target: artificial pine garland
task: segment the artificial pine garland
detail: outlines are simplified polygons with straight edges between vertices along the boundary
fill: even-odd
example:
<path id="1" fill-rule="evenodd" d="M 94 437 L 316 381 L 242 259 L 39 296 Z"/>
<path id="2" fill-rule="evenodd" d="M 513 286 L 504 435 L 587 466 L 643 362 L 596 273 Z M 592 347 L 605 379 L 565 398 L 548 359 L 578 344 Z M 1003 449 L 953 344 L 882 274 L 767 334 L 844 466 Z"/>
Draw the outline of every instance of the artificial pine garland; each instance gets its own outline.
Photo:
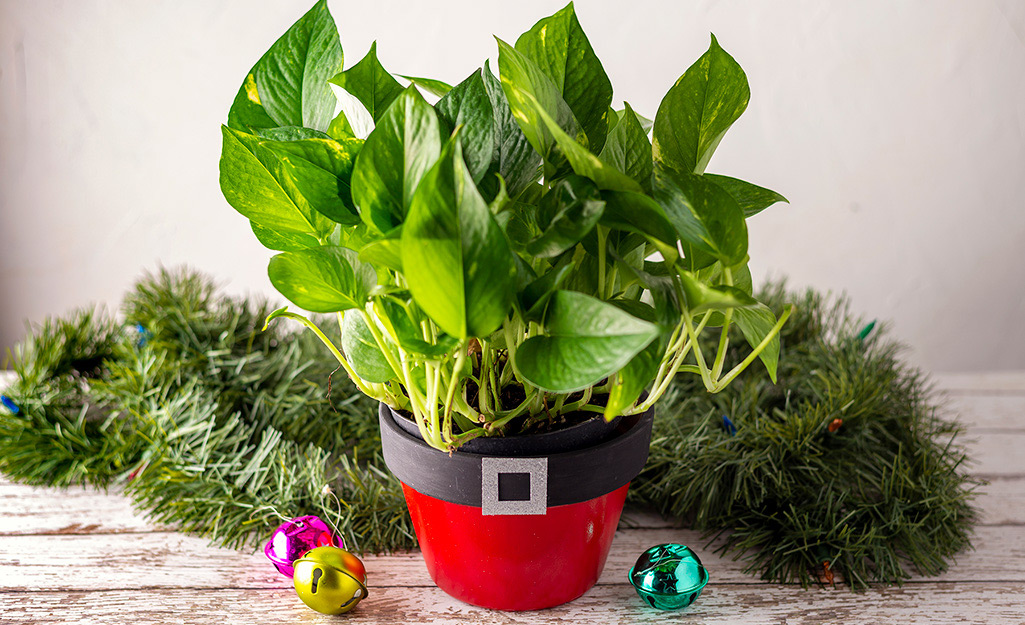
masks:
<path id="1" fill-rule="evenodd" d="M 899 361 L 900 345 L 851 318 L 845 300 L 831 301 L 812 291 L 797 297 L 776 284 L 767 295 L 771 302 L 796 301 L 798 310 L 784 332 L 785 355 L 781 356 L 778 383 L 773 385 L 761 376 L 747 376 L 719 395 L 702 394 L 694 380 L 680 376 L 661 418 L 656 419 L 649 459 L 632 492 L 635 500 L 654 506 L 667 515 L 685 518 L 692 526 L 725 539 L 719 550 L 747 560 L 748 570 L 769 581 L 810 583 L 832 581 L 836 572 L 854 589 L 872 582 L 900 583 L 914 571 L 932 576 L 945 570 L 951 557 L 970 546 L 969 536 L 976 514 L 970 504 L 976 482 L 964 473 L 965 451 L 956 440 L 962 427 L 941 417 L 924 375 Z"/>
<path id="2" fill-rule="evenodd" d="M 4 392 L 17 412 L 0 408 L 0 471 L 25 482 L 53 485 L 84 483 L 104 487 L 117 484 L 155 519 L 234 547 L 258 542 L 283 518 L 313 513 L 330 520 L 356 550 L 380 552 L 416 546 L 398 482 L 383 469 L 374 403 L 358 393 L 311 334 L 283 332 L 283 326 L 260 332 L 270 305 L 220 295 L 210 280 L 192 272 L 162 270 L 141 280 L 125 299 L 122 320 L 89 309 L 44 322 L 13 354 L 17 382 Z M 932 575 L 945 569 L 950 557 L 969 546 L 974 482 L 963 473 L 964 449 L 955 441 L 960 429 L 938 416 L 923 375 L 898 360 L 898 346 L 879 331 L 865 338 L 843 304 L 810 292 L 797 298 L 776 284 L 761 294 L 779 312 L 783 302 L 798 300 L 798 310 L 785 327 L 778 385 L 758 375 L 745 376 L 724 392 L 709 396 L 693 379 L 682 375 L 660 405 L 648 466 L 633 483 L 632 500 L 687 520 L 695 527 L 725 537 L 721 550 L 749 560 L 749 570 L 773 581 L 826 582 L 837 572 L 854 589 L 874 581 L 900 583 L 913 570 Z"/>

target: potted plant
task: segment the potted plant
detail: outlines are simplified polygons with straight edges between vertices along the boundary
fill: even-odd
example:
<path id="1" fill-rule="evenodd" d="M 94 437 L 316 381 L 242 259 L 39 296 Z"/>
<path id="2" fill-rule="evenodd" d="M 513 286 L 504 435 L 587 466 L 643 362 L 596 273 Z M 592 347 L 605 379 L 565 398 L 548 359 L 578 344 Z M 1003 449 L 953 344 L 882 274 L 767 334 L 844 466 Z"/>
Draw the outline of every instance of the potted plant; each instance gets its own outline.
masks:
<path id="1" fill-rule="evenodd" d="M 486 63 L 454 87 L 437 80 L 403 76 L 406 86 L 380 65 L 374 45 L 363 59 L 346 69 L 334 21 L 321 0 L 274 44 L 246 76 L 224 124 L 219 182 L 227 201 L 251 222 L 253 233 L 274 255 L 267 271 L 274 287 L 302 310 L 337 315 L 338 331 L 322 330 L 314 320 L 283 308 L 268 317 L 295 319 L 324 341 L 360 391 L 379 400 L 385 461 L 402 482 L 428 569 L 439 587 L 467 602 L 500 609 L 533 609 L 557 605 L 583 594 L 599 578 L 629 485 L 646 460 L 653 407 L 678 372 L 697 374 L 714 394 L 759 358 L 774 378 L 780 329 L 790 311 L 778 318 L 752 296 L 745 219 L 783 198 L 777 192 L 704 170 L 726 130 L 746 108 L 750 91 L 743 70 L 715 41 L 669 90 L 652 122 L 629 107 L 612 108 L 612 86 L 569 4 L 510 43 L 498 39 L 498 77 Z M 730 325 L 741 328 L 751 352 L 731 369 L 725 367 Z"/>

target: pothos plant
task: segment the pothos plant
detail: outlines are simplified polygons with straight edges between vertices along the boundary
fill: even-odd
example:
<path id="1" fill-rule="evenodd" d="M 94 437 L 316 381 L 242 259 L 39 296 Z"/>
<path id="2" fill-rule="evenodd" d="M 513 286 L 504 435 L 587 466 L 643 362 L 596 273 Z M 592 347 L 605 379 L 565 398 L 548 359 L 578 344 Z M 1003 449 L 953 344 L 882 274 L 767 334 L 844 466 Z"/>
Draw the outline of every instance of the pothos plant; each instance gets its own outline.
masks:
<path id="1" fill-rule="evenodd" d="M 343 54 L 334 20 L 321 0 L 275 43 L 246 76 L 223 126 L 220 185 L 228 202 L 248 219 L 259 242 L 279 253 L 269 261 L 269 278 L 276 289 L 302 310 L 337 314 L 338 334 L 285 307 L 269 316 L 294 319 L 317 334 L 362 392 L 412 416 L 425 442 L 447 452 L 478 436 L 526 432 L 567 422 L 567 415 L 598 413 L 608 419 L 649 409 L 679 372 L 699 375 L 708 392 L 719 392 L 758 358 L 774 380 L 780 348 L 778 334 L 790 311 L 778 318 L 752 295 L 746 220 L 784 197 L 763 187 L 704 170 L 724 134 L 749 104 L 749 88 L 743 69 L 715 42 L 670 88 L 651 121 L 629 107 L 614 109 L 612 84 L 580 26 L 572 4 L 541 21 L 511 44 L 498 38 L 498 77 L 486 63 L 454 87 L 437 80 L 403 76 L 406 87 L 380 64 L 374 45 L 363 59 L 343 71 Z M 729 327 L 738 325 L 752 350 L 736 367 L 725 370 Z"/>

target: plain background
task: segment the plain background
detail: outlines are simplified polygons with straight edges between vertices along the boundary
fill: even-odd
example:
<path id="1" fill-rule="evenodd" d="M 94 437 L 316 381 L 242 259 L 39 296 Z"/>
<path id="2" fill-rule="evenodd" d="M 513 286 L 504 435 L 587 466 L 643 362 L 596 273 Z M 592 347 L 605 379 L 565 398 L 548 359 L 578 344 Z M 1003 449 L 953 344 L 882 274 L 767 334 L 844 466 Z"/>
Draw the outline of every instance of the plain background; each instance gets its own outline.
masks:
<path id="1" fill-rule="evenodd" d="M 792 285 L 849 293 L 857 313 L 891 322 L 895 334 L 909 346 L 908 359 L 933 371 L 1025 368 L 1025 3 L 1020 0 L 822 2 L 817 0 L 756 2 L 578 0 L 577 13 L 616 90 L 615 105 L 624 99 L 649 118 L 672 83 L 707 47 L 711 31 L 748 72 L 752 103 L 721 144 L 708 169 L 775 188 L 791 200 L 750 220 L 751 256 L 756 278 L 787 275 Z M 273 294 L 264 269 L 271 253 L 257 244 L 245 220 L 225 203 L 217 186 L 220 126 L 245 73 L 274 40 L 313 3 L 309 0 L 209 1 L 0 0 L 0 351 L 22 337 L 25 323 L 93 302 L 115 306 L 128 286 L 146 269 L 186 264 L 212 274 L 229 292 Z M 562 2 L 536 0 L 330 1 L 349 66 L 359 60 L 376 38 L 380 60 L 391 72 L 440 78 L 454 84 L 496 52 L 492 33 L 512 42 L 538 19 L 563 7 Z"/>

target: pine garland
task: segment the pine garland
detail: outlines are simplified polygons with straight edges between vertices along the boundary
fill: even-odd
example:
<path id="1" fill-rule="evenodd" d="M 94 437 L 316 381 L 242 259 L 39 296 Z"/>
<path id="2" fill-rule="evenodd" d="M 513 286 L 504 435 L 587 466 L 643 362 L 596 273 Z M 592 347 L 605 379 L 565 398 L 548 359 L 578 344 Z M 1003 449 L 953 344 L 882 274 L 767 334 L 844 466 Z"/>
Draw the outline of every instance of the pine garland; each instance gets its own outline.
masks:
<path id="1" fill-rule="evenodd" d="M 375 405 L 330 366 L 331 358 L 310 333 L 288 332 L 284 323 L 260 333 L 269 305 L 220 295 L 211 280 L 191 272 L 162 270 L 139 281 L 122 306 L 123 321 L 99 311 L 84 310 L 42 323 L 13 354 L 17 383 L 5 391 L 19 412 L 0 409 L 0 471 L 30 484 L 120 486 L 154 519 L 235 547 L 258 544 L 283 518 L 317 513 L 338 527 L 353 550 L 379 552 L 416 546 L 398 482 L 383 468 Z M 898 583 L 915 571 L 933 575 L 945 569 L 951 556 L 968 547 L 974 512 L 970 504 L 975 483 L 963 473 L 964 449 L 956 442 L 959 429 L 939 416 L 924 376 L 899 362 L 897 345 L 878 330 L 866 339 L 844 304 L 810 292 L 798 298 L 798 310 L 785 328 L 778 386 L 752 371 L 719 395 L 708 395 L 690 377 L 682 376 L 660 406 L 648 464 L 630 492 L 633 503 L 651 505 L 725 540 L 722 551 L 747 559 L 750 571 L 774 581 L 822 582 L 838 572 L 855 589 L 873 581 Z M 778 284 L 762 294 L 778 308 L 795 297 Z"/>
<path id="2" fill-rule="evenodd" d="M 218 295 L 212 282 L 196 273 L 161 271 L 140 281 L 124 301 L 124 323 L 96 311 L 77 311 L 65 319 L 47 320 L 17 349 L 13 360 L 18 382 L 5 392 L 21 410 L 16 415 L 0 410 L 0 471 L 28 483 L 60 485 L 84 483 L 102 487 L 118 483 L 157 522 L 171 523 L 230 547 L 256 544 L 285 518 L 315 513 L 335 525 L 349 547 L 361 551 L 385 551 L 416 546 L 399 485 L 383 468 L 373 402 L 359 394 L 344 375 L 332 375 L 330 355 L 312 335 L 259 329 L 272 306 Z M 330 399 L 322 384 L 329 379 L 333 387 Z"/>
<path id="3" fill-rule="evenodd" d="M 851 318 L 845 301 L 830 302 L 812 291 L 802 296 L 782 338 L 787 351 L 781 356 L 778 385 L 751 374 L 717 397 L 699 393 L 701 386 L 682 376 L 665 404 L 671 407 L 668 418 L 657 419 L 648 463 L 632 492 L 636 501 L 650 504 L 668 515 L 686 518 L 694 528 L 726 538 L 719 551 L 747 560 L 747 570 L 769 581 L 810 583 L 831 581 L 836 572 L 854 589 L 872 582 L 901 583 L 914 571 L 931 576 L 944 571 L 951 557 L 970 546 L 969 535 L 977 514 L 970 505 L 976 483 L 964 473 L 965 451 L 955 440 L 962 428 L 940 417 L 925 376 L 899 361 L 899 345 Z M 775 304 L 796 299 L 777 284 L 768 296 Z"/>

